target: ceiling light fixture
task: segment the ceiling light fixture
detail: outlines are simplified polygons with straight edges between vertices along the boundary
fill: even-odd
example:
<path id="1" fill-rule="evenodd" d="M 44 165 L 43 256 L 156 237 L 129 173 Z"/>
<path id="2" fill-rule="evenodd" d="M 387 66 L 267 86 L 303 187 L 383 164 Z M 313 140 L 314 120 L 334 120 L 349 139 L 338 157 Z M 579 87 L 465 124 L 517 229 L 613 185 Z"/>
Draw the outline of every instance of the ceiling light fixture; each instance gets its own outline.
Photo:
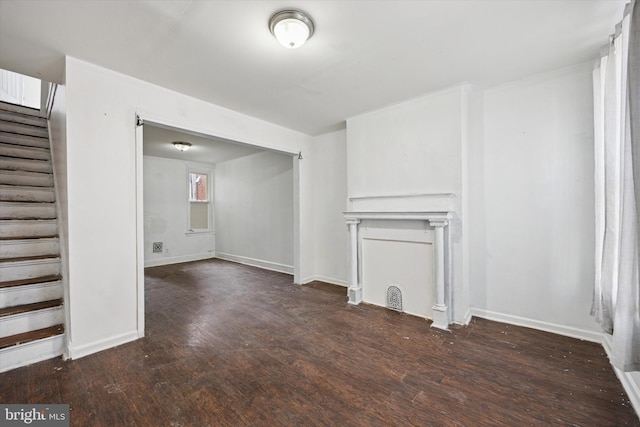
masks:
<path id="1" fill-rule="evenodd" d="M 186 151 L 191 148 L 192 144 L 187 142 L 173 142 L 173 146 L 177 149 L 182 152 Z"/>
<path id="2" fill-rule="evenodd" d="M 300 47 L 314 34 L 314 24 L 310 17 L 302 11 L 296 10 L 282 10 L 274 14 L 269 21 L 269 27 L 271 32 L 278 41 L 284 46 L 291 49 Z"/>

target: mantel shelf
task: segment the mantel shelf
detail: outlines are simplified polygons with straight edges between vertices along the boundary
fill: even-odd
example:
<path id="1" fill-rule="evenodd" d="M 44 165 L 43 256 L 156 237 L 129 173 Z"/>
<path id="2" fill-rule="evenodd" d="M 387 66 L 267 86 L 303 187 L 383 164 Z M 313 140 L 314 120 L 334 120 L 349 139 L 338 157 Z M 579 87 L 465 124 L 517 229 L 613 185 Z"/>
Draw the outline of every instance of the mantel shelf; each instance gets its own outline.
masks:
<path id="1" fill-rule="evenodd" d="M 452 213 L 447 211 L 443 212 L 357 212 L 350 211 L 346 212 L 343 212 L 345 219 L 371 220 L 410 220 L 433 221 L 450 221 L 452 218 Z"/>

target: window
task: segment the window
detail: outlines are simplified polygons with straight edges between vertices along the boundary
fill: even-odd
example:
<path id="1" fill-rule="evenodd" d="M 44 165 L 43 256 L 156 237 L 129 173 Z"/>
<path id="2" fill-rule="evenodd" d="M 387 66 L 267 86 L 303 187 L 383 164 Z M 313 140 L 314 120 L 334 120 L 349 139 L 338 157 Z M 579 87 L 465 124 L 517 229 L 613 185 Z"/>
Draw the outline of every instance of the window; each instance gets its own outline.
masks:
<path id="1" fill-rule="evenodd" d="M 212 230 L 211 211 L 210 184 L 209 173 L 197 171 L 188 171 L 188 196 L 189 210 L 188 214 L 189 224 L 188 223 L 189 232 L 208 231 Z"/>

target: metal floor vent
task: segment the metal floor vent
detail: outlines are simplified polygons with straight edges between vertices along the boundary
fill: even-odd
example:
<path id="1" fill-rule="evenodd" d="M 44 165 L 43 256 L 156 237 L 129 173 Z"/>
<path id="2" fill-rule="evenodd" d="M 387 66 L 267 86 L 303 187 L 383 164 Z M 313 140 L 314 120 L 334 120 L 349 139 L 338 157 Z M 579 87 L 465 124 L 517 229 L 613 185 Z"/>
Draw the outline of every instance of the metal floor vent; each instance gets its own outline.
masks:
<path id="1" fill-rule="evenodd" d="M 396 286 L 389 286 L 387 290 L 387 308 L 397 311 L 401 312 L 403 311 L 402 302 L 402 293 L 400 289 Z"/>

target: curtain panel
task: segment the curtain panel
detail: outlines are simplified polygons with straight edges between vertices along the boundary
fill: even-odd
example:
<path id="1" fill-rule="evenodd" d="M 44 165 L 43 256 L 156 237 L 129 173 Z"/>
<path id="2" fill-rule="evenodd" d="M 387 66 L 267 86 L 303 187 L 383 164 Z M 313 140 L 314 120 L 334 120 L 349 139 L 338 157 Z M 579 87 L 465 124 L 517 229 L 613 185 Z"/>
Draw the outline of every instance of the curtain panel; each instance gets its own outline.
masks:
<path id="1" fill-rule="evenodd" d="M 624 18 L 601 52 L 601 57 L 594 70 L 593 77 L 594 88 L 595 208 L 596 243 L 595 266 L 595 282 L 592 314 L 601 325 L 605 332 L 612 335 L 611 363 L 622 371 L 640 371 L 640 285 L 639 266 L 640 262 L 638 215 L 640 211 L 640 28 L 640 11 L 635 0 L 625 8 Z"/>

